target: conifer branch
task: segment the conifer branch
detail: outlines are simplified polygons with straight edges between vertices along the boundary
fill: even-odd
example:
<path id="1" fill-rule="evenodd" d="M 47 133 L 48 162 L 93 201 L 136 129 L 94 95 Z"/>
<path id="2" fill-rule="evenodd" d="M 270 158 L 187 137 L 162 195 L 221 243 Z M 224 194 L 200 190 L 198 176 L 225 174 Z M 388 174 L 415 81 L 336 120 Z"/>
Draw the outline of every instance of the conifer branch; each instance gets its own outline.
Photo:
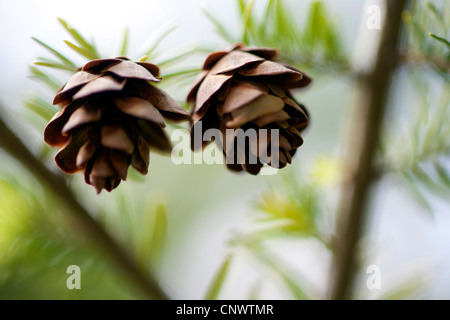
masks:
<path id="1" fill-rule="evenodd" d="M 95 220 L 89 212 L 80 202 L 62 177 L 55 174 L 35 156 L 14 132 L 10 128 L 5 122 L 2 116 L 6 109 L 0 103 L 0 148 L 2 148 L 17 160 L 37 179 L 62 202 L 69 210 L 67 211 L 80 232 L 85 235 L 94 243 L 102 247 L 109 255 L 113 262 L 129 275 L 138 287 L 151 299 L 164 300 L 169 298 L 161 288 L 154 277 L 145 270 L 139 267 L 135 259 L 105 230 L 101 224 Z M 18 125 L 14 125 L 13 128 L 18 128 Z"/>

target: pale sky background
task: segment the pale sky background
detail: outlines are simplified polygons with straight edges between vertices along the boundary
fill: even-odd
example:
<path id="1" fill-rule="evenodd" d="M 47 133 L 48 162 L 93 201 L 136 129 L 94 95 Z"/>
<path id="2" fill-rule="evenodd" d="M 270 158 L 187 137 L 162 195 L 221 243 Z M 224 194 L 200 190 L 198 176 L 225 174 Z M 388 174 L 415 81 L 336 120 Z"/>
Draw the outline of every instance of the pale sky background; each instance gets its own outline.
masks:
<path id="1" fill-rule="evenodd" d="M 166 50 L 168 56 L 179 48 L 196 43 L 219 47 L 224 44 L 215 34 L 211 25 L 200 10 L 204 5 L 236 32 L 236 14 L 235 1 L 223 0 L 108 1 L 6 0 L 0 0 L 0 37 L 2 45 L 0 52 L 1 69 L 0 74 L 1 101 L 12 108 L 18 107 L 26 94 L 41 90 L 39 85 L 27 78 L 29 65 L 40 55 L 49 56 L 30 38 L 34 36 L 54 47 L 69 52 L 61 40 L 70 38 L 55 19 L 60 16 L 84 34 L 94 38 L 101 52 L 117 52 L 120 38 L 125 27 L 130 28 L 131 52 L 138 50 L 155 30 L 168 23 L 176 23 L 179 27 L 161 44 L 161 49 Z M 450 299 L 450 211 L 447 203 L 437 200 L 433 202 L 434 219 L 418 207 L 393 179 L 384 179 L 372 200 L 374 213 L 371 217 L 369 237 L 370 247 L 374 252 L 367 263 L 381 266 L 383 289 L 388 289 L 415 272 L 425 276 L 431 285 L 431 298 Z M 183 238 L 173 251 L 178 253 L 168 261 L 165 269 L 166 285 L 176 298 L 201 298 L 209 281 L 226 253 L 225 242 L 235 230 L 240 230 L 242 224 L 248 223 L 248 202 L 254 194 L 266 189 L 264 184 L 244 197 L 238 198 L 249 184 L 245 182 L 237 188 L 228 205 L 202 216 L 202 220 L 192 224 L 189 237 Z M 333 99 L 342 90 L 348 90 L 348 84 L 327 83 L 323 87 L 317 86 L 305 94 L 305 99 L 317 121 L 317 126 L 309 133 L 317 144 L 305 144 L 304 153 L 311 154 L 322 151 L 329 152 L 337 151 L 327 143 L 320 144 L 321 138 L 328 136 L 320 130 L 327 128 L 336 116 L 343 117 L 338 108 L 334 114 L 327 114 L 320 104 Z M 328 256 L 322 254 L 316 243 L 288 242 L 281 256 L 290 262 L 292 268 L 301 268 L 306 276 L 321 289 L 326 282 Z M 343 28 L 347 47 L 351 50 L 356 40 L 364 7 L 364 1 L 360 0 L 328 1 L 336 14 L 336 19 Z M 238 298 L 246 293 L 235 292 L 238 284 L 245 282 L 251 283 L 254 279 L 245 264 L 239 262 L 234 269 L 227 290 L 236 294 Z M 299 20 L 304 17 L 304 9 L 310 1 L 289 1 L 297 11 Z M 394 100 L 399 101 L 410 94 L 405 87 L 396 93 Z M 281 297 L 269 287 L 262 288 L 268 299 Z M 361 295 L 370 298 L 376 296 L 377 292 L 362 289 Z M 235 178 L 227 178 L 226 183 L 241 183 Z M 335 123 L 333 129 L 338 134 L 340 129 Z M 175 168 L 174 173 L 181 173 L 182 169 Z M 303 252 L 301 257 L 291 252 Z M 205 223 L 212 227 L 205 228 Z"/>

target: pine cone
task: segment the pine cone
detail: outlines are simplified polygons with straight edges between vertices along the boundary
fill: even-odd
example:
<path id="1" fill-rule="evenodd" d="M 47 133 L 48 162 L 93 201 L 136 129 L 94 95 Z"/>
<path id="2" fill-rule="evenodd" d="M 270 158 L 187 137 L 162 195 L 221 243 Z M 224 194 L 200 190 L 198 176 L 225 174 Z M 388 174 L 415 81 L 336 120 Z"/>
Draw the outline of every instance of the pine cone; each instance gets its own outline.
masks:
<path id="1" fill-rule="evenodd" d="M 264 163 L 280 169 L 286 165 L 303 142 L 300 132 L 307 127 L 309 120 L 308 112 L 304 106 L 295 101 L 288 89 L 304 87 L 311 83 L 311 79 L 305 74 L 291 66 L 273 61 L 279 54 L 277 49 L 248 47 L 238 44 L 230 49 L 211 53 L 204 62 L 203 69 L 187 97 L 187 101 L 193 105 L 193 121 L 191 131 L 191 147 L 194 151 L 208 144 L 202 138 L 206 130 L 213 128 L 221 131 L 221 141 L 216 141 L 226 157 L 227 167 L 234 171 L 244 171 L 257 175 Z M 237 137 L 239 131 L 226 129 L 240 129 L 247 133 L 254 128 L 255 135 L 248 135 L 248 142 L 243 145 Z"/>
<path id="2" fill-rule="evenodd" d="M 85 181 L 95 187 L 98 193 L 103 189 L 110 191 L 117 187 L 121 181 L 126 179 L 129 164 L 144 175 L 148 171 L 150 147 L 163 152 L 171 150 L 171 144 L 164 131 L 165 124 L 164 117 L 174 121 L 190 119 L 188 113 L 163 91 L 153 86 L 149 82 L 160 82 L 159 69 L 156 65 L 146 62 L 135 62 L 121 58 L 101 59 L 88 62 L 81 70 L 74 74 L 57 93 L 52 104 L 58 104 L 63 108 L 53 118 L 47 126 L 44 133 L 44 139 L 49 146 L 62 147 L 55 158 L 57 164 L 65 173 L 73 173 L 84 170 Z"/>

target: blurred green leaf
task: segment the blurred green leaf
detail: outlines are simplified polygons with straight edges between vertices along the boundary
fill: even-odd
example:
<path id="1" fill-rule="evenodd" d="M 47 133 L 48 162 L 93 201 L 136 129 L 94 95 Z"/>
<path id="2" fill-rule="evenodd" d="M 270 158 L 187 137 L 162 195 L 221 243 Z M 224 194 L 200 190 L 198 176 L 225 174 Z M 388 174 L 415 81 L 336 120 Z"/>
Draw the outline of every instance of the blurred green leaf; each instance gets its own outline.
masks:
<path id="1" fill-rule="evenodd" d="M 434 166 L 436 169 L 436 171 L 440 179 L 450 191 L 450 174 L 447 170 L 442 164 L 437 161 L 434 162 Z"/>
<path id="2" fill-rule="evenodd" d="M 202 70 L 198 68 L 193 68 L 191 69 L 187 69 L 176 71 L 171 72 L 163 74 L 163 79 L 166 80 L 173 78 L 178 77 L 182 75 L 196 75 Z"/>
<path id="3" fill-rule="evenodd" d="M 250 287 L 248 295 L 246 300 L 259 300 L 260 298 L 261 289 L 262 283 L 260 280 L 258 280 Z"/>
<path id="4" fill-rule="evenodd" d="M 215 27 L 216 28 L 216 32 L 225 40 L 229 43 L 231 44 L 236 42 L 236 39 L 228 32 L 226 27 L 219 21 L 215 18 L 213 14 L 212 14 L 205 8 L 201 9 L 205 15 Z"/>
<path id="5" fill-rule="evenodd" d="M 256 258 L 265 266 L 270 269 L 273 273 L 277 275 L 280 281 L 283 285 L 290 293 L 293 298 L 299 300 L 308 300 L 310 299 L 308 295 L 302 287 L 294 280 L 296 277 L 286 270 L 282 263 L 279 259 L 274 259 L 274 254 L 270 253 L 261 243 L 250 242 L 246 244 L 246 246 L 251 254 Z"/>
<path id="6" fill-rule="evenodd" d="M 448 24 L 449 18 L 449 4 L 445 2 L 440 3 L 436 2 L 414 1 L 409 10 L 404 12 L 403 19 L 407 28 L 407 44 L 403 47 L 407 50 L 412 62 L 420 61 L 429 66 L 446 81 L 450 80 L 448 72 L 450 67 L 448 62 L 450 61 L 449 42 L 446 38 L 448 38 L 449 30 Z M 439 42 L 443 43 L 444 46 L 440 45 Z"/>
<path id="7" fill-rule="evenodd" d="M 169 25 L 161 28 L 154 33 L 155 39 L 151 40 L 144 54 L 147 58 L 146 60 L 147 60 L 151 59 L 152 55 L 160 43 L 161 42 L 171 33 L 178 27 L 174 25 Z"/>
<path id="8" fill-rule="evenodd" d="M 188 50 L 171 57 L 156 61 L 155 63 L 160 67 L 167 67 L 173 64 L 174 63 L 180 62 L 182 60 L 194 54 L 198 51 L 197 48 L 192 48 Z"/>
<path id="9" fill-rule="evenodd" d="M 312 54 L 322 51 L 326 59 L 333 59 L 334 56 L 341 57 L 343 54 L 339 34 L 335 25 L 332 23 L 333 19 L 331 15 L 327 13 L 325 6 L 321 1 L 313 1 L 309 10 L 308 19 L 305 27 L 303 39 Z"/>
<path id="10" fill-rule="evenodd" d="M 392 288 L 381 294 L 376 300 L 409 300 L 418 299 L 423 292 L 427 284 L 426 278 L 424 274 L 417 272 L 412 275 L 405 278 L 391 286 Z"/>
<path id="11" fill-rule="evenodd" d="M 311 184 L 299 184 L 294 175 L 282 174 L 282 181 L 275 185 L 268 191 L 264 193 L 256 205 L 258 209 L 266 213 L 270 217 L 281 221 L 285 220 L 285 223 L 275 228 L 283 228 L 286 232 L 293 232 L 303 236 L 312 236 L 317 237 L 322 241 L 318 231 L 317 222 L 317 216 L 320 209 L 318 193 L 315 186 Z"/>
<path id="12" fill-rule="evenodd" d="M 425 209 L 429 213 L 433 212 L 430 204 L 427 198 L 423 193 L 416 185 L 416 179 L 415 179 L 407 172 L 402 172 L 402 176 L 405 178 L 407 190 L 410 192 L 414 200 Z"/>
<path id="13" fill-rule="evenodd" d="M 29 77 L 36 80 L 40 81 L 49 87 L 52 91 L 52 92 L 56 92 L 61 86 L 61 84 L 55 79 L 46 73 L 40 70 L 40 69 L 33 66 L 30 66 L 29 70 L 30 70 L 31 74 Z"/>
<path id="14" fill-rule="evenodd" d="M 54 115 L 56 111 L 56 108 L 49 103 L 43 99 L 38 97 L 33 97 L 25 101 L 25 105 L 36 114 L 40 116 L 43 119 L 48 122 Z"/>
<path id="15" fill-rule="evenodd" d="M 71 48 L 73 50 L 86 58 L 90 60 L 98 59 L 99 58 L 95 53 L 90 50 L 83 47 L 78 46 L 71 42 L 67 40 L 64 40 L 65 44 Z"/>
<path id="16" fill-rule="evenodd" d="M 122 37 L 120 53 L 118 54 L 121 56 L 126 56 L 128 51 L 129 34 L 129 30 L 127 27 L 124 32 Z"/>
<path id="17" fill-rule="evenodd" d="M 2 199 L 0 206 L 0 267 L 2 271 L 0 275 L 0 300 L 79 299 L 141 299 L 145 296 L 134 288 L 128 281 L 127 276 L 117 270 L 108 258 L 94 243 L 90 243 L 74 234 L 72 221 L 67 220 L 59 214 L 65 210 L 58 205 L 52 195 L 47 194 L 39 183 L 20 170 L 9 168 L 8 173 L 1 172 L 0 185 L 0 192 Z M 75 264 L 81 267 L 82 273 L 82 290 L 68 290 L 66 283 L 68 275 L 66 271 L 68 266 Z"/>
<path id="18" fill-rule="evenodd" d="M 412 29 L 415 36 L 416 37 L 419 48 L 423 51 L 426 52 L 426 40 L 425 36 L 426 34 L 419 22 L 415 19 L 409 19 L 411 26 L 412 24 Z"/>
<path id="19" fill-rule="evenodd" d="M 161 203 L 157 205 L 154 216 L 153 227 L 152 237 L 151 244 L 151 249 L 155 254 L 160 253 L 165 242 L 167 230 L 167 214 L 166 208 L 164 204 Z"/>
<path id="20" fill-rule="evenodd" d="M 64 70 L 72 72 L 75 70 L 73 68 L 55 61 L 50 60 L 45 58 L 39 58 L 41 61 L 34 62 L 35 65 L 48 67 L 56 69 Z"/>
<path id="21" fill-rule="evenodd" d="M 426 4 L 426 8 L 431 12 L 438 21 L 441 21 L 442 19 L 441 15 L 439 11 L 435 5 L 431 2 L 427 2 Z"/>
<path id="22" fill-rule="evenodd" d="M 319 37 L 323 34 L 323 31 L 325 24 L 323 17 L 322 3 L 317 1 L 313 1 L 309 9 L 308 13 L 308 17 L 305 28 L 304 32 L 304 36 L 303 40 L 308 47 L 313 48 L 315 47 Z"/>
<path id="23" fill-rule="evenodd" d="M 217 300 L 222 290 L 229 271 L 232 258 L 232 255 L 228 255 L 222 264 L 214 277 L 204 298 L 204 300 Z"/>
<path id="24" fill-rule="evenodd" d="M 264 13 L 263 19 L 261 21 L 258 28 L 257 33 L 259 37 L 259 39 L 263 39 L 264 35 L 268 35 L 269 25 L 269 21 L 271 21 L 271 15 L 274 9 L 273 9 L 275 1 L 273 0 L 268 0 Z"/>
<path id="25" fill-rule="evenodd" d="M 280 275 L 282 279 L 291 293 L 292 297 L 297 300 L 308 300 L 309 298 L 302 288 L 294 281 L 287 275 L 281 272 L 280 271 Z"/>
<path id="26" fill-rule="evenodd" d="M 67 32 L 72 36 L 74 40 L 78 43 L 79 47 L 73 44 L 69 46 L 77 52 L 91 60 L 101 58 L 97 51 L 94 44 L 86 40 L 76 29 L 71 26 L 62 18 L 57 19 Z"/>
<path id="27" fill-rule="evenodd" d="M 417 178 L 421 180 L 421 182 L 425 184 L 431 189 L 437 191 L 436 186 L 433 180 L 420 164 L 417 164 L 411 168 L 411 170 L 412 174 L 416 176 Z"/>
<path id="28" fill-rule="evenodd" d="M 293 11 L 284 0 L 268 0 L 260 17 L 255 14 L 254 6 L 261 3 L 250 0 L 236 0 L 239 16 L 239 29 L 240 35 L 235 37 L 229 33 L 227 28 L 213 15 L 209 11 L 204 10 L 205 15 L 214 25 L 218 34 L 229 43 L 237 42 L 236 38 L 250 46 L 274 47 L 280 50 L 283 60 L 295 66 L 308 66 L 315 69 L 323 69 L 329 72 L 333 67 L 341 72 L 350 70 L 348 60 L 344 53 L 340 32 L 331 14 L 326 11 L 323 3 L 315 0 L 309 9 L 310 13 L 306 22 L 303 27 L 298 25 L 296 16 L 292 15 Z"/>
<path id="29" fill-rule="evenodd" d="M 444 165 L 450 155 L 450 141 L 447 137 L 450 133 L 450 117 L 449 82 L 444 81 L 441 87 L 433 86 L 424 76 L 422 70 L 415 68 L 411 68 L 408 75 L 412 85 L 417 103 L 416 111 L 412 112 L 410 123 L 404 133 L 400 135 L 399 141 L 389 142 L 391 146 L 387 148 L 386 169 L 401 174 L 405 181 L 408 190 L 417 203 L 430 212 L 431 206 L 428 199 L 431 194 L 447 200 L 450 192 L 448 177 L 450 176 L 449 169 Z M 392 140 L 390 135 L 388 139 Z"/>
<path id="30" fill-rule="evenodd" d="M 129 169 L 128 171 L 127 180 L 133 181 L 135 182 L 144 183 L 146 180 L 144 176 L 134 169 Z"/>
<path id="31" fill-rule="evenodd" d="M 38 39 L 34 37 L 32 37 L 32 39 L 46 49 L 55 56 L 65 65 L 73 70 L 75 70 L 77 67 L 72 61 L 67 58 L 62 54 L 48 45 Z"/>
<path id="32" fill-rule="evenodd" d="M 247 6 L 247 2 L 249 1 L 246 0 L 237 0 L 237 4 L 239 13 L 242 17 L 244 13 Z"/>
<path id="33" fill-rule="evenodd" d="M 52 157 L 54 149 L 49 146 L 45 144 L 42 144 L 38 152 L 38 158 L 41 159 L 43 160 L 41 161 L 45 161 Z M 42 132 L 42 125 L 40 128 Z M 46 124 L 45 122 L 44 126 Z"/>
<path id="34" fill-rule="evenodd" d="M 252 12 L 254 1 L 255 0 L 248 0 L 242 12 L 242 34 L 241 38 L 243 43 L 249 43 L 250 41 L 250 35 L 251 31 L 255 28 L 254 23 L 252 17 Z M 241 5 L 244 5 L 244 1 L 240 0 Z"/>
<path id="35" fill-rule="evenodd" d="M 292 40 L 294 40 L 297 35 L 294 28 L 295 24 L 293 19 L 285 5 L 285 2 L 281 0 L 274 0 L 275 17 L 276 29 L 282 34 L 283 34 Z"/>

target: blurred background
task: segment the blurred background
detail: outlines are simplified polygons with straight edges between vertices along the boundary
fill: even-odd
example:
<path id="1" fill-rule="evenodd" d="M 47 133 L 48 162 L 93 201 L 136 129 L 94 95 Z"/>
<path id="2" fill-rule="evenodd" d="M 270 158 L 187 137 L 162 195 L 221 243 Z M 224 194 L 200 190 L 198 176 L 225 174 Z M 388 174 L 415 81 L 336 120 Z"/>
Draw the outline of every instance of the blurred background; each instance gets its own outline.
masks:
<path id="1" fill-rule="evenodd" d="M 340 1 L 284 0 L 265 1 L 173 0 L 90 1 L 23 0 L 0 2 L 1 63 L 0 82 L 0 116 L 54 177 L 63 176 L 52 159 L 57 151 L 44 145 L 42 132 L 57 109 L 51 102 L 55 93 L 42 81 L 41 69 L 62 85 L 71 73 L 32 65 L 42 57 L 51 57 L 48 49 L 31 39 L 35 37 L 70 57 L 81 67 L 87 60 L 72 51 L 62 40 L 73 40 L 57 18 L 62 18 L 95 44 L 102 57 L 118 56 L 127 29 L 128 57 L 137 59 L 156 43 L 150 60 L 161 66 L 164 88 L 183 105 L 187 93 L 207 53 L 239 42 L 281 49 L 281 59 L 308 73 L 315 81 L 310 88 L 294 93 L 296 98 L 309 108 L 312 122 L 291 165 L 270 176 L 239 175 L 228 171 L 224 165 L 175 165 L 169 157 L 151 153 L 149 173 L 144 178 L 130 168 L 128 180 L 111 193 L 96 194 L 93 188 L 85 184 L 82 175 L 64 176 L 70 188 L 70 199 L 80 202 L 97 226 L 106 231 L 137 267 L 135 274 L 111 257 L 111 249 L 91 233 L 73 223 L 73 209 L 19 158 L 7 148 L 0 149 L 0 299 L 147 299 L 152 297 L 140 284 L 149 273 L 171 299 L 327 299 L 333 270 L 334 240 L 340 236 L 337 228 L 340 187 L 346 171 L 343 149 L 348 131 L 354 124 L 352 114 L 358 89 L 358 75 L 372 64 L 382 30 L 369 28 L 367 22 L 371 15 L 366 9 L 373 4 L 383 8 L 383 1 L 344 0 Z M 365 213 L 364 233 L 357 243 L 357 268 L 352 274 L 351 299 L 450 299 L 450 169 L 449 42 L 449 1 L 431 1 L 411 1 L 402 14 L 403 30 L 398 44 L 400 56 L 391 85 L 376 158 L 379 174 L 371 184 L 369 205 Z M 81 270 L 81 290 L 68 290 L 66 268 L 77 264 Z M 381 286 L 376 289 L 367 287 L 368 267 L 374 265 L 381 270 Z"/>

